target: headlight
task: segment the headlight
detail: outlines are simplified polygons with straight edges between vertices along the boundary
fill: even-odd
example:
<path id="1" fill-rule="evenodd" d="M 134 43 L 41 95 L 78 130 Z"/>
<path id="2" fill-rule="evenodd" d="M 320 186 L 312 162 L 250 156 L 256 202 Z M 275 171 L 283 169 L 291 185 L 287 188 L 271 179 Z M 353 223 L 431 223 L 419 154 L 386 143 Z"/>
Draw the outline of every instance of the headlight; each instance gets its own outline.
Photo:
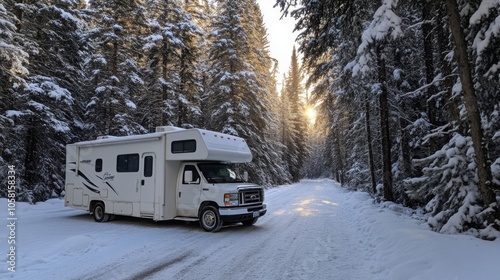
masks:
<path id="1" fill-rule="evenodd" d="M 224 202 L 225 206 L 238 206 L 238 193 L 228 193 L 224 194 Z"/>

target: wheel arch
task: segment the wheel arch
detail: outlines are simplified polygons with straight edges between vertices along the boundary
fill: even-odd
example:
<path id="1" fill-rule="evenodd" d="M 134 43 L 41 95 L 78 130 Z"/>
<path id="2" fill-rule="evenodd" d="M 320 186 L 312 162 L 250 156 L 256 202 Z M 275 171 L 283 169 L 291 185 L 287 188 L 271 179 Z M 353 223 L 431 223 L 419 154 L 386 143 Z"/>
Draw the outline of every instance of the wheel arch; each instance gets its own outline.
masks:
<path id="1" fill-rule="evenodd" d="M 94 209 L 96 205 L 96 204 L 101 203 L 103 204 L 105 209 L 106 209 L 106 205 L 104 201 L 100 200 L 92 200 L 89 204 L 89 210 L 90 214 L 93 214 Z"/>
<path id="2" fill-rule="evenodd" d="M 204 201 L 199 205 L 198 212 L 198 218 L 200 218 L 201 210 L 206 206 L 214 206 L 217 210 L 219 209 L 219 205 L 214 201 Z"/>

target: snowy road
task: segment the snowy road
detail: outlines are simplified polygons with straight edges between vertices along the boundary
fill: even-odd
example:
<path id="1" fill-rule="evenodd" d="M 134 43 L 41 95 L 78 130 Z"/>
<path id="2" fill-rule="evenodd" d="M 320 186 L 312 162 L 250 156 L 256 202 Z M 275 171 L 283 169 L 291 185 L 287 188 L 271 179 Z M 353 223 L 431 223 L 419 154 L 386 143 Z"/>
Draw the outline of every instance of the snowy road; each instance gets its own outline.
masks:
<path id="1" fill-rule="evenodd" d="M 311 180 L 288 186 L 284 186 L 266 191 L 267 214 L 250 228 L 239 225 L 223 227 L 218 233 L 205 233 L 196 223 L 186 224 L 182 222 L 155 222 L 148 220 L 122 217 L 108 223 L 95 223 L 92 217 L 84 212 L 63 207 L 63 201 L 56 199 L 34 205 L 18 203 L 17 260 L 15 273 L 7 272 L 3 266 L 0 271 L 0 279 L 208 279 L 433 279 L 470 279 L 461 270 L 453 271 L 453 267 L 459 267 L 474 277 L 479 273 L 485 273 L 483 277 L 471 279 L 488 279 L 489 268 L 494 266 L 488 262 L 470 269 L 467 263 L 448 263 L 436 265 L 433 250 L 455 248 L 448 254 L 467 254 L 472 258 L 485 259 L 492 256 L 498 256 L 500 242 L 488 242 L 465 236 L 443 236 L 432 232 L 405 216 L 391 210 L 377 208 L 366 193 L 346 193 L 330 180 Z M 7 251 L 7 242 L 1 242 L 2 253 Z M 8 240 L 5 232 L 1 231 L 1 240 Z M 0 207 L 6 207 L 6 200 L 2 199 Z M 401 227 L 387 232 L 387 227 Z M 394 231 L 396 235 L 387 234 Z"/>

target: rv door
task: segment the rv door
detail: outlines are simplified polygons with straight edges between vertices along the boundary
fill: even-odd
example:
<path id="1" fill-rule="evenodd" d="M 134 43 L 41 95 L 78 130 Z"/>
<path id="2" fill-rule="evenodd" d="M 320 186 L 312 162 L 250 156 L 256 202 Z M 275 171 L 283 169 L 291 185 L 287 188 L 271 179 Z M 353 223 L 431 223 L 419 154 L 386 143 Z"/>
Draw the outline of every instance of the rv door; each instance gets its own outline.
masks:
<path id="1" fill-rule="evenodd" d="M 155 184 L 155 162 L 156 158 L 154 153 L 144 153 L 142 156 L 142 170 L 140 184 L 140 209 L 141 215 L 150 215 L 154 214 L 154 206 Z"/>
<path id="2" fill-rule="evenodd" d="M 194 164 L 185 164 L 181 169 L 182 174 L 179 174 L 179 178 L 177 199 L 177 203 L 178 215 L 186 217 L 197 217 L 197 213 L 201 191 L 201 179 L 198 171 Z"/>

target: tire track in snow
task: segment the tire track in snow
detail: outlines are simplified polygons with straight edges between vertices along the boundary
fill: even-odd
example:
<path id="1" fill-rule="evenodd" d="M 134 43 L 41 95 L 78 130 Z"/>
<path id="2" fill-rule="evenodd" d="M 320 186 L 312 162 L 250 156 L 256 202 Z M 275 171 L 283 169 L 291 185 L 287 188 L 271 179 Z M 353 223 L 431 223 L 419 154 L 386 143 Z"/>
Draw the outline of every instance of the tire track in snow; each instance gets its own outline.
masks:
<path id="1" fill-rule="evenodd" d="M 126 278 L 132 280 L 139 279 L 145 279 L 163 270 L 167 269 L 167 268 L 183 261 L 192 255 L 192 252 L 189 251 L 182 255 L 174 258 L 172 259 L 167 259 L 167 260 L 148 268 L 140 272 L 135 274 L 128 278 Z"/>
<path id="2" fill-rule="evenodd" d="M 151 252 L 151 258 L 140 260 L 140 261 L 133 257 L 135 255 L 143 256 L 144 254 L 141 249 L 125 256 L 117 261 L 110 263 L 108 263 L 96 269 L 84 276 L 74 279 L 83 280 L 95 280 L 99 279 L 106 280 L 128 280 L 147 279 L 153 277 L 160 272 L 166 270 L 170 267 L 175 266 L 194 255 L 192 251 L 185 251 L 180 254 L 174 253 L 170 254 L 165 257 Z M 140 271 L 139 267 L 146 267 Z"/>

